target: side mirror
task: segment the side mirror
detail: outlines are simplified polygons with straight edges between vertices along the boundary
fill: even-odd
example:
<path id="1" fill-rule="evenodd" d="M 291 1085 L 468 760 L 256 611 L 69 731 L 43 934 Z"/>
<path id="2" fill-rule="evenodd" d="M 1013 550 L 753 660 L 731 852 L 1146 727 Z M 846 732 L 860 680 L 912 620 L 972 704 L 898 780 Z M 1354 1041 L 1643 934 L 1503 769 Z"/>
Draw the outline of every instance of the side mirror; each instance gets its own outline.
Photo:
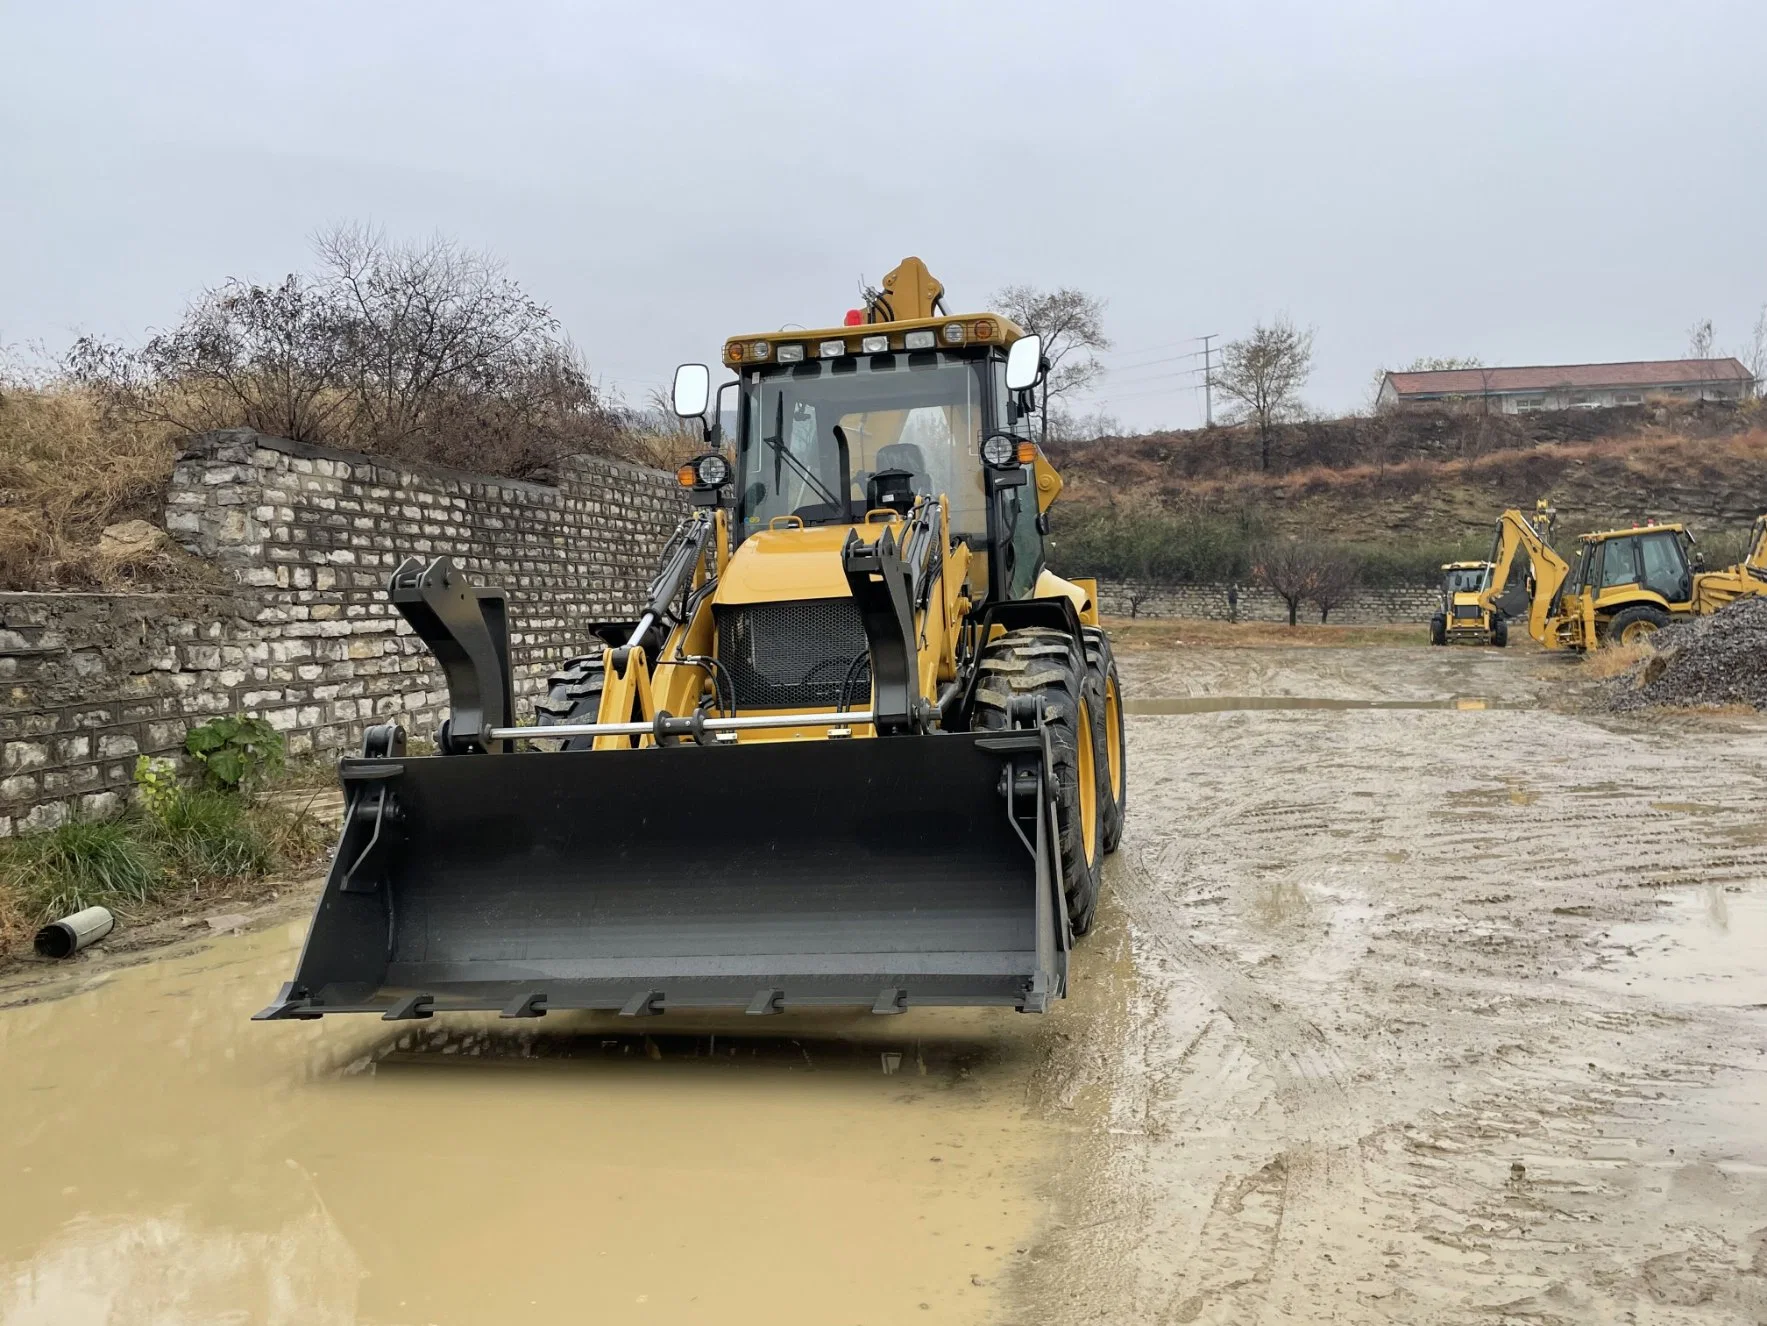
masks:
<path id="1" fill-rule="evenodd" d="M 1033 334 L 1022 337 L 1013 343 L 1009 349 L 1006 364 L 1005 377 L 1007 390 L 1014 392 L 1028 390 L 1037 382 L 1041 367 L 1041 337 Z"/>
<path id="2" fill-rule="evenodd" d="M 673 408 L 676 415 L 683 418 L 703 417 L 708 409 L 710 386 L 710 372 L 705 364 L 691 363 L 678 366 L 674 379 L 672 397 Z"/>

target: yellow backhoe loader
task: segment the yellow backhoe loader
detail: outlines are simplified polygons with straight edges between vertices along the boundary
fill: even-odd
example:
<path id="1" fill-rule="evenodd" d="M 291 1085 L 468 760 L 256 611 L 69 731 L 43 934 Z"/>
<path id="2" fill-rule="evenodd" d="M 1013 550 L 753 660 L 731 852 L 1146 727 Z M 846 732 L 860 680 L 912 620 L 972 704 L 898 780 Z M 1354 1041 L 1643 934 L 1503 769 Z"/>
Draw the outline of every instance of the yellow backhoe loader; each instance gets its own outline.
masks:
<path id="1" fill-rule="evenodd" d="M 409 755 L 403 730 L 383 724 L 339 767 L 348 802 L 342 840 L 293 977 L 259 1019 L 371 1010 L 392 1021 L 475 1008 L 523 1019 L 563 1008 L 641 1016 L 678 1008 L 735 1007 L 757 1015 L 810 1006 L 854 1006 L 888 1014 L 916 1005 L 995 1005 L 1040 1012 L 1064 992 L 1070 943 L 1093 924 L 1104 854 L 1118 846 L 1126 803 L 1121 686 L 1090 581 L 1061 579 L 1044 565 L 1048 509 L 1062 488 L 1033 431 L 1034 389 L 1047 369 L 1039 339 L 997 313 L 947 314 L 942 286 L 911 257 L 837 327 L 730 337 L 721 358 L 734 377 L 712 398 L 709 368 L 685 364 L 675 374 L 674 409 L 703 423 L 709 447 L 678 473 L 689 502 L 636 620 L 583 625 L 585 651 L 554 675 L 530 726 L 516 721 L 503 590 L 476 586 L 447 558 L 405 561 L 388 586 L 392 602 L 437 657 L 452 703 L 432 756 Z"/>
<path id="2" fill-rule="evenodd" d="M 1508 640 L 1507 618 L 1501 607 L 1485 605 L 1479 597 L 1490 581 L 1492 566 L 1490 562 L 1462 561 L 1442 565 L 1442 608 L 1430 621 L 1431 643 L 1438 646 L 1453 644 L 1488 644 L 1498 647 L 1506 647 Z"/>
<path id="3" fill-rule="evenodd" d="M 1705 571 L 1692 534 L 1681 524 L 1655 524 L 1580 534 L 1574 566 L 1559 556 L 1548 541 L 1555 510 L 1543 499 L 1530 517 L 1512 508 L 1498 518 L 1489 584 L 1477 595 L 1480 606 L 1494 609 L 1520 553 L 1528 555 L 1529 633 L 1547 649 L 1585 651 L 1617 643 L 1636 643 L 1675 620 L 1714 612 L 1738 597 L 1767 594 L 1767 515 L 1755 520 L 1745 561 L 1720 570 Z"/>

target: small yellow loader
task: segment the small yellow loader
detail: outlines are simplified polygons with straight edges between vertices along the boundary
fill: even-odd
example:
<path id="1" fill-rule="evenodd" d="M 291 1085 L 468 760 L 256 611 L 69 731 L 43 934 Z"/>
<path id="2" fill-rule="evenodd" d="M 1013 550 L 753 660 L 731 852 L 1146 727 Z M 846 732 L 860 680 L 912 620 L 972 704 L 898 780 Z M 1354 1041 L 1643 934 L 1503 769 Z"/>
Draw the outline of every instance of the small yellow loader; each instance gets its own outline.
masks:
<path id="1" fill-rule="evenodd" d="M 1556 511 L 1543 499 L 1530 516 L 1511 508 L 1497 522 L 1490 581 L 1477 597 L 1482 606 L 1494 608 L 1520 552 L 1530 561 L 1528 626 L 1531 636 L 1549 650 L 1591 651 L 1605 645 L 1637 643 L 1673 621 L 1714 612 L 1739 597 L 1767 594 L 1767 515 L 1755 520 L 1745 561 L 1719 570 L 1705 571 L 1691 532 L 1682 524 L 1654 524 L 1580 534 L 1574 565 L 1561 558 L 1547 540 Z"/>
<path id="2" fill-rule="evenodd" d="M 1502 608 L 1482 602 L 1480 596 L 1490 581 L 1492 566 L 1490 562 L 1462 561 L 1442 565 L 1442 608 L 1430 621 L 1431 643 L 1437 646 L 1455 644 L 1488 644 L 1501 648 L 1508 644 L 1507 618 Z"/>
<path id="3" fill-rule="evenodd" d="M 582 623 L 583 652 L 557 671 L 529 726 L 515 718 L 502 590 L 477 586 L 446 558 L 406 561 L 391 578 L 390 598 L 440 662 L 452 703 L 432 756 L 409 755 L 402 729 L 381 725 L 339 769 L 348 799 L 343 837 L 294 974 L 260 1019 L 374 1011 L 392 1020 L 492 1008 L 513 1019 L 578 1008 L 641 1016 L 682 1008 L 733 1007 L 760 1016 L 803 1007 L 857 1007 L 888 1015 L 918 1005 L 995 1005 L 1041 1012 L 1065 992 L 1068 949 L 1094 920 L 1104 855 L 1119 844 L 1127 799 L 1121 686 L 1090 581 L 1061 579 L 1044 564 L 1048 509 L 1062 488 L 1034 430 L 1035 387 L 1048 368 L 1038 339 L 998 313 L 946 313 L 943 286 L 909 257 L 838 327 L 732 336 L 720 356 L 733 377 L 712 398 L 710 369 L 684 364 L 675 374 L 674 409 L 704 426 L 708 448 L 677 475 L 689 503 L 635 620 Z"/>

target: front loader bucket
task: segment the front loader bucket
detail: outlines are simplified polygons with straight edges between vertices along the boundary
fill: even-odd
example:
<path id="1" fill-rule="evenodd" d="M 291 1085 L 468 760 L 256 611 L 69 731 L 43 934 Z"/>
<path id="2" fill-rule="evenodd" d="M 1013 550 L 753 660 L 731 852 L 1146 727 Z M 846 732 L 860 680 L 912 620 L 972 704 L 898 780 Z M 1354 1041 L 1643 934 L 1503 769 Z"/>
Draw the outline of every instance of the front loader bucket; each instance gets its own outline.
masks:
<path id="1" fill-rule="evenodd" d="M 409 757 L 344 761 L 350 804 L 344 837 L 293 979 L 260 1019 L 374 1010 L 393 1020 L 449 1010 L 499 1009 L 512 1018 L 561 1009 L 615 1010 L 634 1015 L 681 1008 L 730 1007 L 763 1014 L 801 1006 L 859 1006 L 890 1013 L 912 1005 L 983 1004 L 1042 1011 L 1065 987 L 1067 936 L 1051 817 L 1042 798 L 1043 733 L 1032 730 L 622 750 Z M 1009 783 L 1021 818 L 1009 818 Z"/>

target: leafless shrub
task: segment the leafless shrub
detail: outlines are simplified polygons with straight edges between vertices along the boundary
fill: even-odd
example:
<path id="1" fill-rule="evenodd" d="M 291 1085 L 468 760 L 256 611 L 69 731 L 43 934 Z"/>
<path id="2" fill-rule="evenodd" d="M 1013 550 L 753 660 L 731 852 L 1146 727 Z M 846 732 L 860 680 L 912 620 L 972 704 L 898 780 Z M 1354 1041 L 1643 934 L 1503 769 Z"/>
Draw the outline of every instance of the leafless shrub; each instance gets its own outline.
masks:
<path id="1" fill-rule="evenodd" d="M 1327 623 L 1330 611 L 1347 603 L 1358 588 L 1361 580 L 1361 565 L 1355 558 L 1341 549 L 1323 547 L 1318 550 L 1317 562 L 1313 582 L 1307 594 L 1308 601 L 1320 610 L 1321 625 Z"/>
<path id="2" fill-rule="evenodd" d="M 1268 542 L 1253 553 L 1253 578 L 1276 594 L 1288 609 L 1288 625 L 1297 626 L 1299 606 L 1321 594 L 1334 601 L 1322 609 L 1322 616 L 1343 599 L 1334 579 L 1333 560 L 1343 561 L 1322 544 L 1310 540 L 1292 538 Z"/>
<path id="3" fill-rule="evenodd" d="M 122 416 L 194 432 L 241 425 L 297 440 L 521 477 L 541 476 L 561 455 L 582 451 L 628 456 L 630 443 L 617 410 L 606 401 L 551 310 L 525 292 L 495 259 L 439 237 L 417 244 L 393 244 L 379 231 L 344 225 L 317 236 L 315 275 L 292 274 L 273 287 L 233 280 L 201 294 L 175 327 L 132 349 L 84 337 L 67 356 L 68 374 Z"/>

